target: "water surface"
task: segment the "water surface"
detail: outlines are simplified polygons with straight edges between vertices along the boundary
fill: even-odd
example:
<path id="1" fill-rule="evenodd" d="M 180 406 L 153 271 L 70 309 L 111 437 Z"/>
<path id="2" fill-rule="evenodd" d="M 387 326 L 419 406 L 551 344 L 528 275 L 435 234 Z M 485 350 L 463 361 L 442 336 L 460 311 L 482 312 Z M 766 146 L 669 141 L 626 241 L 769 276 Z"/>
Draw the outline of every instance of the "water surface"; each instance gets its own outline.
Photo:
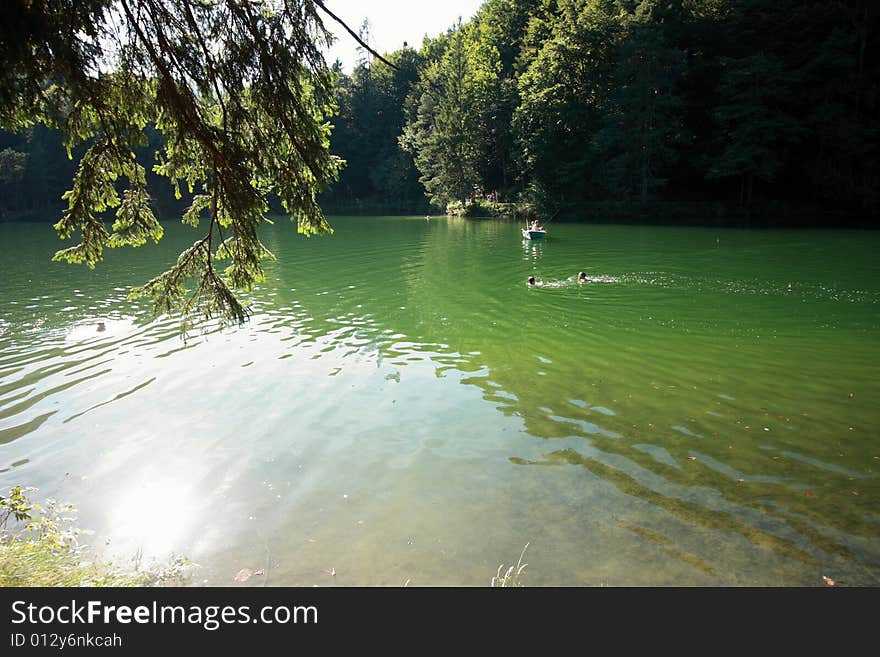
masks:
<path id="1" fill-rule="evenodd" d="M 0 487 L 24 483 L 80 506 L 81 524 L 96 531 L 91 541 L 112 559 L 184 553 L 199 564 L 193 581 L 227 586 L 241 567 L 267 570 L 249 585 L 486 585 L 501 563 L 515 561 L 526 541 L 529 585 L 822 585 L 822 574 L 852 586 L 880 584 L 880 452 L 878 396 L 880 273 L 875 262 L 880 240 L 872 233 L 653 228 L 552 224 L 545 243 L 527 242 L 513 223 L 439 218 L 331 218 L 333 237 L 303 239 L 282 219 L 262 236 L 279 260 L 267 265 L 267 281 L 251 294 L 252 320 L 242 328 L 197 332 L 184 342 L 172 317 L 152 321 L 147 306 L 126 301 L 127 289 L 166 268 L 197 234 L 173 223 L 159 246 L 110 253 L 95 271 L 48 261 L 59 244 L 49 225 L 0 224 Z M 579 269 L 591 278 L 585 286 L 575 282 Z M 542 285 L 528 288 L 530 274 Z"/>

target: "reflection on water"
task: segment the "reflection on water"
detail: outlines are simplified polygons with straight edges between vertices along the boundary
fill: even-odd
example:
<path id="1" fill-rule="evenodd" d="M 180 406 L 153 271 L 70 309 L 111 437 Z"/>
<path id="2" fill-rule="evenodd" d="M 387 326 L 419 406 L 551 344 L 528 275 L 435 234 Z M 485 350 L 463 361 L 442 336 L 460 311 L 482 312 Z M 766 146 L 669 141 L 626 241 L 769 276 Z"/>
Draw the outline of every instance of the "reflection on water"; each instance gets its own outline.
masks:
<path id="1" fill-rule="evenodd" d="M 0 485 L 32 484 L 44 493 L 79 503 L 83 524 L 97 531 L 95 542 L 113 556 L 185 554 L 202 565 L 197 580 L 228 585 L 241 567 L 265 568 L 269 585 L 486 584 L 500 562 L 508 562 L 530 541 L 528 584 L 631 584 L 819 585 L 823 574 L 854 586 L 880 583 L 880 552 L 877 334 L 880 312 L 875 236 L 848 233 L 762 232 L 555 225 L 545 242 L 523 241 L 516 224 L 439 218 L 335 218 L 333 237 L 306 240 L 279 221 L 263 238 L 279 259 L 267 271 L 267 282 L 249 296 L 253 319 L 241 330 L 206 326 L 183 342 L 173 317 L 151 321 L 147 307 L 126 300 L 127 289 L 163 269 L 192 235 L 170 224 L 162 248 L 112 253 L 94 273 L 47 261 L 56 245 L 45 226 L 0 225 L 3 309 L 0 315 Z M 528 289 L 530 274 L 546 285 Z"/>

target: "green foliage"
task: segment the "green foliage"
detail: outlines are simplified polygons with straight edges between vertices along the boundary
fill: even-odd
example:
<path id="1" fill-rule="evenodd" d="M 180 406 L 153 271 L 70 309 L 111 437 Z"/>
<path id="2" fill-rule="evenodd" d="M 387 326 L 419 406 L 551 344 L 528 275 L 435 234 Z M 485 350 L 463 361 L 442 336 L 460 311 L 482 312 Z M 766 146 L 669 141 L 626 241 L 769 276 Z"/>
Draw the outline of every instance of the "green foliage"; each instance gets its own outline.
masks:
<path id="1" fill-rule="evenodd" d="M 525 203 L 511 203 L 480 200 L 464 203 L 458 200 L 454 200 L 447 204 L 446 209 L 446 214 L 452 216 L 457 216 L 469 218 L 482 218 L 524 216 L 530 212 Z"/>
<path id="2" fill-rule="evenodd" d="M 22 490 L 21 486 L 16 486 L 9 490 L 9 497 L 0 496 L 0 531 L 5 531 L 10 518 L 18 522 L 30 521 L 32 519 L 30 513 L 34 508 L 34 506 L 27 497 L 26 493 L 37 490 L 31 486 Z"/>
<path id="3" fill-rule="evenodd" d="M 0 495 L 0 587 L 17 586 L 144 586 L 185 582 L 188 568 L 193 565 L 186 558 L 176 557 L 165 563 L 155 563 L 144 569 L 138 561 L 133 568 L 119 568 L 108 562 L 89 557 L 87 546 L 80 545 L 78 537 L 90 533 L 76 526 L 76 507 L 50 499 L 41 504 L 33 501 L 27 496 L 35 492 L 37 488 L 16 486 L 10 489 L 8 496 Z"/>
<path id="4" fill-rule="evenodd" d="M 880 91 L 880 59 L 871 56 L 880 26 L 880 13 L 866 0 L 839 2 L 780 0 L 487 0 L 469 22 L 385 56 L 397 69 L 364 56 L 350 76 L 322 64 L 316 45 L 325 37 L 312 1 L 158 0 L 50 0 L 40 3 L 14 2 L 1 29 L 0 126 L 24 130 L 19 136 L 0 133 L 0 212 L 7 216 L 56 212 L 50 200 L 72 178 L 58 232 L 82 239 L 56 257 L 94 267 L 106 246 L 138 245 L 162 237 L 154 217 L 178 213 L 207 240 L 176 271 L 139 289 L 162 311 L 176 308 L 241 321 L 247 314 L 230 290 L 245 289 L 261 278 L 261 258 L 269 256 L 256 238 L 266 208 L 287 209 L 305 235 L 328 230 L 317 201 L 338 212 L 412 212 L 467 201 L 472 191 L 498 191 L 505 200 L 526 201 L 545 215 L 583 215 L 588 209 L 634 203 L 640 216 L 647 208 L 677 202 L 744 206 L 724 216 L 749 216 L 752 207 L 773 208 L 780 202 L 869 217 L 880 216 Z M 127 28 L 118 33 L 107 28 L 110 14 Z M 220 255 L 230 258 L 223 271 L 212 271 Z M 338 106 L 331 151 L 330 120 Z M 109 211 L 118 213 L 113 227 L 106 224 Z M 58 156 L 67 150 L 79 165 Z M 349 163 L 335 185 L 343 159 Z"/>
<path id="5" fill-rule="evenodd" d="M 37 586 L 128 585 L 138 583 L 139 579 L 116 571 L 104 564 L 86 561 L 78 544 L 78 537 L 84 532 L 74 525 L 76 510 L 71 504 L 60 504 L 51 498 L 43 504 L 30 501 L 28 495 L 36 491 L 33 487 L 24 488 L 17 486 L 10 490 L 7 497 L 0 495 L 0 586 Z"/>
<path id="6" fill-rule="evenodd" d="M 19 182 L 24 176 L 27 154 L 15 150 L 11 148 L 5 148 L 0 153 L 0 184 L 6 184 Z"/>
<path id="7" fill-rule="evenodd" d="M 399 141 L 402 148 L 412 153 L 428 198 L 435 207 L 443 208 L 457 199 L 463 201 L 475 190 L 500 190 L 505 196 L 515 183 L 515 140 L 512 119 L 518 100 L 515 72 L 532 3 L 521 0 L 491 0 L 486 2 L 469 24 L 456 26 L 436 39 L 426 41 L 421 53 L 424 64 L 420 71 L 420 78 L 407 102 L 407 124 Z"/>
<path id="8" fill-rule="evenodd" d="M 440 208 L 461 197 L 473 186 L 530 202 L 548 214 L 577 213 L 600 202 L 638 201 L 642 209 L 658 201 L 738 201 L 748 207 L 759 193 L 767 205 L 776 198 L 817 205 L 844 202 L 850 210 L 877 209 L 880 154 L 876 137 L 880 122 L 876 83 L 878 64 L 865 55 L 877 33 L 880 16 L 863 1 L 837 3 L 754 0 L 488 0 L 471 21 L 424 45 L 419 79 L 408 101 L 407 123 L 399 142 L 413 156 L 429 199 Z"/>
<path id="9" fill-rule="evenodd" d="M 611 75 L 612 90 L 608 96 L 601 122 L 602 127 L 595 133 L 594 142 L 597 154 L 604 163 L 601 182 L 605 188 L 624 198 L 634 196 L 645 202 L 650 193 L 663 187 L 666 181 L 658 175 L 658 171 L 669 171 L 679 155 L 675 147 L 686 139 L 683 121 L 683 103 L 677 89 L 685 71 L 685 53 L 668 45 L 660 24 L 653 21 L 653 3 L 641 3 L 638 12 L 623 23 L 622 42 L 616 54 L 616 64 Z"/>
<path id="10" fill-rule="evenodd" d="M 179 258 L 176 265 L 133 292 L 151 299 L 157 312 L 183 311 L 184 319 L 211 317 L 240 322 L 248 315 L 232 290 L 246 290 L 262 279 L 261 260 L 269 255 L 256 236 L 274 195 L 304 235 L 331 232 L 315 196 L 337 176 L 342 161 L 329 153 L 330 117 L 335 111 L 332 76 L 318 49 L 328 37 L 313 2 L 276 2 L 173 0 L 164 1 L 95 0 L 73 3 L 60 0 L 15 4 L 3 25 L 3 76 L 0 80 L 0 126 L 19 131 L 38 123 L 58 129 L 69 156 L 85 147 L 70 190 L 64 196 L 68 205 L 55 229 L 64 240 L 79 232 L 79 244 L 56 253 L 55 259 L 95 267 L 107 247 L 136 246 L 161 239 L 163 232 L 150 206 L 146 172 L 134 153 L 151 142 L 148 127 L 153 126 L 163 136 L 152 171 L 169 180 L 179 198 L 182 184 L 196 199 L 184 216 L 184 222 L 197 228 L 199 212 L 211 213 L 205 235 Z M 108 231 L 103 213 L 116 208 L 116 220 Z M 221 257 L 231 261 L 222 273 L 215 270 L 215 260 Z"/>
<path id="11" fill-rule="evenodd" d="M 790 78 L 786 75 L 781 62 L 771 55 L 759 53 L 736 59 L 722 59 L 721 64 L 724 70 L 719 88 L 720 102 L 715 111 L 722 151 L 708 173 L 708 177 L 755 176 L 771 181 L 781 167 L 785 148 L 801 136 L 801 128 L 798 121 L 781 107 L 781 101 L 789 97 Z"/>
<path id="12" fill-rule="evenodd" d="M 479 73 L 468 61 L 469 31 L 460 25 L 446 36 L 442 57 L 421 70 L 421 78 L 413 93 L 416 101 L 412 103 L 411 118 L 400 139 L 401 146 L 413 155 L 429 200 L 434 206 L 442 208 L 454 200 L 465 200 L 479 180 L 477 169 L 479 143 L 482 138 L 476 106 L 477 100 Z"/>
<path id="13" fill-rule="evenodd" d="M 521 102 L 514 115 L 514 123 L 520 146 L 519 161 L 522 176 L 527 182 L 524 190 L 531 200 L 557 210 L 581 201 L 590 190 L 598 160 L 593 141 L 601 123 L 611 84 L 610 79 L 614 54 L 619 38 L 620 24 L 612 3 L 599 1 L 581 2 L 570 0 L 559 2 L 555 13 L 530 24 L 531 30 L 550 35 L 537 49 L 534 57 L 518 80 Z"/>
<path id="14" fill-rule="evenodd" d="M 332 150 L 347 162 L 338 182 L 320 196 L 321 205 L 328 211 L 347 213 L 375 212 L 384 213 L 423 212 L 429 208 L 411 156 L 398 147 L 397 138 L 405 125 L 404 106 L 412 85 L 418 78 L 418 67 L 422 57 L 414 50 L 406 47 L 386 57 L 398 68 L 394 69 L 379 61 L 362 61 L 349 76 L 337 70 L 336 95 L 339 111 L 333 134 Z"/>
<path id="15" fill-rule="evenodd" d="M 16 535 L 9 530 L 9 521 L 12 520 L 22 526 L 23 532 L 31 537 L 31 540 L 48 544 L 55 550 L 65 550 L 76 546 L 83 531 L 75 526 L 76 509 L 72 504 L 59 503 L 51 497 L 42 504 L 33 502 L 29 499 L 28 494 L 35 492 L 37 488 L 16 486 L 10 489 L 8 498 L 0 495 L 0 540 L 8 540 Z"/>

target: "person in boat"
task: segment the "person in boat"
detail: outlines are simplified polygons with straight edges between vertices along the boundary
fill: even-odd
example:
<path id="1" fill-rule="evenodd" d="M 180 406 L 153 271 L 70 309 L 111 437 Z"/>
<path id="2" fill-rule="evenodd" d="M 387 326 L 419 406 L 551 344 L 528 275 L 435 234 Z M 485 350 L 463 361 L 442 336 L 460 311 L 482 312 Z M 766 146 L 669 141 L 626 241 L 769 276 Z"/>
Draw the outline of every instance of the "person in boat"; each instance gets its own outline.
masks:
<path id="1" fill-rule="evenodd" d="M 536 285 L 536 281 L 534 276 L 530 276 L 528 279 L 528 285 L 530 286 L 534 286 Z"/>
<path id="2" fill-rule="evenodd" d="M 578 275 L 577 281 L 579 284 L 583 284 L 588 282 L 587 277 L 585 272 L 581 271 Z"/>
<path id="3" fill-rule="evenodd" d="M 539 225 L 539 221 L 536 219 L 532 221 L 532 222 L 529 230 L 534 231 L 542 231 L 544 230 L 543 226 Z"/>

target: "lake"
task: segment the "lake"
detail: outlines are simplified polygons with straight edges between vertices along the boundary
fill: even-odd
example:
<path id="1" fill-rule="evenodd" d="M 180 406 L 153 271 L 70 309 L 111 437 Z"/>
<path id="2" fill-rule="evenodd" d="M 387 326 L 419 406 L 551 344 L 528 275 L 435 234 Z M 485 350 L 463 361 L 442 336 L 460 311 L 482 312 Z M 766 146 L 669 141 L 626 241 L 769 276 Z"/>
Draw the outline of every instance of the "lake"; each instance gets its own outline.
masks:
<path id="1" fill-rule="evenodd" d="M 880 585 L 880 234 L 842 231 L 749 231 L 550 223 L 546 242 L 525 242 L 514 222 L 433 217 L 330 217 L 335 235 L 306 239 L 282 218 L 261 235 L 278 260 L 267 264 L 267 281 L 247 297 L 254 315 L 242 328 L 205 327 L 182 341 L 176 318 L 152 319 L 147 304 L 127 301 L 127 289 L 166 269 L 198 234 L 171 222 L 160 245 L 110 252 L 95 270 L 49 261 L 60 243 L 50 225 L 0 224 L 0 489 L 20 483 L 76 505 L 97 551 L 121 564 L 141 553 L 145 561 L 182 553 L 197 563 L 193 584 L 230 585 L 239 569 L 266 570 L 245 585 L 488 585 L 500 565 L 515 563 L 526 543 L 525 585 L 678 585 L 823 586 L 823 575 L 847 585 Z M 590 277 L 584 286 L 574 280 L 581 269 Z"/>

